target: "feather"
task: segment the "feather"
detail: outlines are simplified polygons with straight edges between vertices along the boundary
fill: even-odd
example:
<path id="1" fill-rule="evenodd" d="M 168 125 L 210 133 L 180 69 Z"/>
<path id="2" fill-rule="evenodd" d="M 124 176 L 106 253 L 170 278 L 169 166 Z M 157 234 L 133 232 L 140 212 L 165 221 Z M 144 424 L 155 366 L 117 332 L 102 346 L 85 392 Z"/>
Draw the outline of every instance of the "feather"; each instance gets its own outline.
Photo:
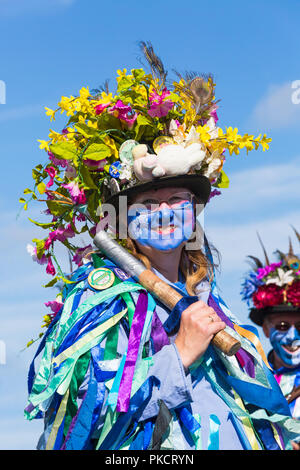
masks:
<path id="1" fill-rule="evenodd" d="M 150 66 L 152 74 L 155 78 L 159 78 L 162 84 L 163 87 L 166 81 L 167 73 L 161 60 L 155 53 L 152 44 L 148 42 L 141 41 L 139 45 L 140 45 L 140 48 L 144 55 L 147 61 Z"/>
<path id="2" fill-rule="evenodd" d="M 257 235 L 263 251 L 264 253 L 266 265 L 269 265 L 270 264 L 267 254 L 266 250 L 258 233 L 257 231 Z"/>
<path id="3" fill-rule="evenodd" d="M 198 74 L 194 72 L 185 72 L 184 76 L 175 70 L 172 71 L 179 77 L 180 82 L 175 84 L 178 91 L 184 94 L 191 103 L 193 103 L 193 108 L 194 106 L 196 116 L 202 116 L 209 113 L 209 111 L 213 104 L 215 105 L 217 102 L 212 103 L 214 95 L 214 85 L 213 76 L 210 74 Z"/>
<path id="4" fill-rule="evenodd" d="M 300 235 L 296 229 L 292 226 L 292 227 L 299 242 L 300 242 Z"/>
<path id="5" fill-rule="evenodd" d="M 256 257 L 249 255 L 248 254 L 248 258 L 250 258 L 253 262 L 254 260 L 255 265 L 253 266 L 256 268 L 262 268 L 263 266 L 262 262 Z"/>
<path id="6" fill-rule="evenodd" d="M 288 256 L 292 257 L 293 256 L 294 256 L 293 248 L 291 239 L 289 236 L 289 249 Z"/>

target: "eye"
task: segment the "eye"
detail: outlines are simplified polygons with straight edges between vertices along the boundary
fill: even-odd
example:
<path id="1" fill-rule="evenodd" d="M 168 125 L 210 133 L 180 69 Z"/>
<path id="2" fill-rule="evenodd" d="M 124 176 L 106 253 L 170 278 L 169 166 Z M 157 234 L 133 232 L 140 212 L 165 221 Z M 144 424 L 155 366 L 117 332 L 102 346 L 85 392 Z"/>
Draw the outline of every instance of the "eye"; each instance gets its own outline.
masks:
<path id="1" fill-rule="evenodd" d="M 156 205 L 158 206 L 159 205 L 159 201 L 157 199 L 153 199 L 149 198 L 145 200 L 140 203 L 141 204 L 142 204 L 148 208 L 152 208 L 150 207 Z"/>
<path id="2" fill-rule="evenodd" d="M 286 331 L 290 328 L 290 324 L 286 322 L 280 322 L 280 323 L 275 325 L 276 330 L 281 331 Z"/>

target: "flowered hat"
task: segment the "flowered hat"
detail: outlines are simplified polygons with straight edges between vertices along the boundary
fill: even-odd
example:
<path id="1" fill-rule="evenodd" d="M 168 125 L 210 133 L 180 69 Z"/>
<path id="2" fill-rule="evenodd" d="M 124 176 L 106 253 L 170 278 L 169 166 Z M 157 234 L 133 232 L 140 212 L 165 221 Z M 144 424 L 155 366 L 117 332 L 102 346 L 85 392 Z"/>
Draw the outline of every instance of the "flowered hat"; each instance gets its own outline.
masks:
<path id="1" fill-rule="evenodd" d="M 229 180 L 223 168 L 227 153 L 237 155 L 242 148 L 248 152 L 261 146 L 266 151 L 271 140 L 264 135 L 238 135 L 238 129 L 231 127 L 221 128 L 217 126 L 218 118 L 217 114 L 218 102 L 215 98 L 215 84 L 212 75 L 191 74 L 177 74 L 173 81 L 167 79 L 168 75 L 161 61 L 155 54 L 151 45 L 143 42 L 141 46 L 150 73 L 141 68 L 130 70 L 117 70 L 116 87 L 110 89 L 107 81 L 102 89 L 91 90 L 87 87 L 81 88 L 77 96 L 62 97 L 56 109 L 45 108 L 51 122 L 58 121 L 60 114 L 65 114 L 68 118 L 59 131 L 50 129 L 48 140 L 39 140 L 40 148 L 46 152 L 46 158 L 32 169 L 34 184 L 32 189 L 26 188 L 20 201 L 26 211 L 29 202 L 36 201 L 44 205 L 44 220 L 29 220 L 49 233 L 43 238 L 33 240 L 34 244 L 27 247 L 35 262 L 46 265 L 46 272 L 54 277 L 46 286 L 52 286 L 64 278 L 57 259 L 56 247 L 61 243 L 68 249 L 71 262 L 80 266 L 87 251 L 91 251 L 91 245 L 82 246 L 82 234 L 89 235 L 91 244 L 103 213 L 101 208 L 104 202 L 115 204 L 119 196 L 157 187 L 174 186 L 189 187 L 203 204 L 229 185 Z"/>
<path id="2" fill-rule="evenodd" d="M 281 313 L 298 312 L 300 315 L 300 257 L 294 253 L 291 239 L 289 239 L 289 249 L 287 254 L 277 250 L 277 258 L 276 262 L 270 263 L 265 249 L 259 237 L 265 256 L 265 261 L 263 264 L 257 257 L 249 256 L 252 265 L 252 269 L 247 275 L 242 285 L 242 300 L 246 301 L 249 307 L 252 307 L 249 315 L 251 320 L 260 326 L 262 326 L 265 317 L 270 314 L 275 313 Z M 296 236 L 300 242 L 299 233 L 294 229 Z"/>

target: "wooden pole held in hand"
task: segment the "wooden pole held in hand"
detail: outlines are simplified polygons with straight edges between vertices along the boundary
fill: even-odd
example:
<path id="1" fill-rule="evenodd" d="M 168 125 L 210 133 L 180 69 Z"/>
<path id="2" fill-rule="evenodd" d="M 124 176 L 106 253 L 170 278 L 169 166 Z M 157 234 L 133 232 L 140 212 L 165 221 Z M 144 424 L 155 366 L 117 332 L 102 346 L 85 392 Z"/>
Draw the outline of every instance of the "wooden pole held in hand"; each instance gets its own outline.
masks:
<path id="1" fill-rule="evenodd" d="M 119 267 L 137 280 L 143 287 L 163 303 L 167 308 L 173 309 L 177 303 L 183 296 L 171 286 L 162 280 L 150 270 L 145 267 L 143 263 L 138 260 L 114 240 L 104 231 L 99 231 L 94 238 L 94 244 L 111 260 Z M 227 355 L 232 356 L 240 349 L 241 343 L 227 332 L 223 330 L 214 335 L 212 341 L 213 345 Z"/>

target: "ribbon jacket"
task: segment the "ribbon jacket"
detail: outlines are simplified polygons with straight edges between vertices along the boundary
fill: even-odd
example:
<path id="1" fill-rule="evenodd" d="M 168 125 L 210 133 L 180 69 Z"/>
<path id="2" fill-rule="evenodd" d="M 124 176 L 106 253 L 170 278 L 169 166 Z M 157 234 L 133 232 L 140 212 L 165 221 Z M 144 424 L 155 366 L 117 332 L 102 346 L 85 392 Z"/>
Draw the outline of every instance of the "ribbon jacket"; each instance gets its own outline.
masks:
<path id="1" fill-rule="evenodd" d="M 268 450 L 291 449 L 291 440 L 298 441 L 300 434 L 300 422 L 292 419 L 288 405 L 269 366 L 255 331 L 239 324 L 217 292 L 215 284 L 201 290 L 199 296 L 189 297 L 183 283 L 171 284 L 185 296 L 171 312 L 154 299 L 146 290 L 109 261 L 93 254 L 93 261 L 78 269 L 64 288 L 64 304 L 44 334 L 29 370 L 28 379 L 29 398 L 24 412 L 27 419 L 44 418 L 45 428 L 38 444 L 39 449 L 69 450 L 92 449 L 102 450 L 131 449 L 151 450 L 166 449 L 239 449 Z M 174 342 L 179 327 L 181 311 L 199 298 L 205 300 L 225 322 L 229 332 L 240 340 L 242 347 L 234 357 L 228 357 L 210 345 L 202 358 L 185 371 Z M 95 291 L 88 282 L 89 273 L 100 266 L 104 266 L 114 273 L 114 283 L 106 289 Z M 39 360 L 37 371 L 35 364 Z"/>

